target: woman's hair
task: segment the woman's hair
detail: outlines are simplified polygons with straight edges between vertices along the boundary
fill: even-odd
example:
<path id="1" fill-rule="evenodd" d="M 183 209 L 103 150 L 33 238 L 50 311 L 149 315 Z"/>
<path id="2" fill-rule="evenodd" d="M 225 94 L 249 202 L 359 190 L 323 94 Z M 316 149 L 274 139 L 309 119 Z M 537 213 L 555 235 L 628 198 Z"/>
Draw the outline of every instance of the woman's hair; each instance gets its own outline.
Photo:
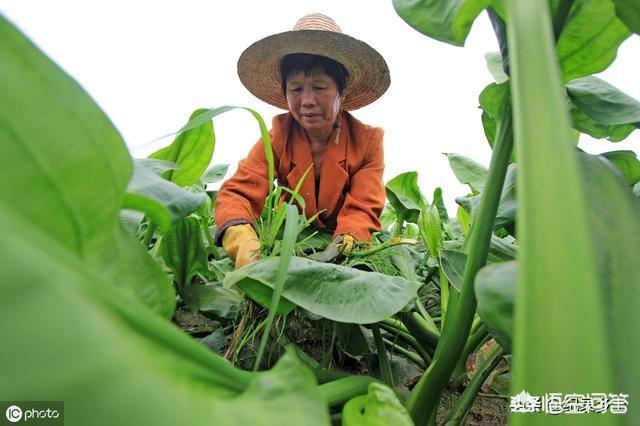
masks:
<path id="1" fill-rule="evenodd" d="M 311 54 L 299 53 L 293 53 L 285 56 L 282 60 L 280 66 L 280 70 L 282 85 L 282 90 L 286 99 L 286 83 L 287 79 L 290 75 L 301 71 L 306 75 L 313 75 L 314 73 L 323 72 L 333 79 L 337 86 L 339 94 L 342 95 L 345 88 L 348 76 L 348 71 L 342 64 L 334 60 L 324 56 Z"/>

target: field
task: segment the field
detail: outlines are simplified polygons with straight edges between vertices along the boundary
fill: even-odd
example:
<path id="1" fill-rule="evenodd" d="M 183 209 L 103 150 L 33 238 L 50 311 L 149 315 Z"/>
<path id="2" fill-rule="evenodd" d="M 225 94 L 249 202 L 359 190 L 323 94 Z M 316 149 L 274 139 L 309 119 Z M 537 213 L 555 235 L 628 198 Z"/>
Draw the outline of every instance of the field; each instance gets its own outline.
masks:
<path id="1" fill-rule="evenodd" d="M 467 194 L 444 194 L 440 188 L 419 188 L 417 173 L 410 170 L 386 181 L 387 204 L 381 216 L 382 230 L 369 242 L 356 242 L 352 251 L 301 214 L 298 190 L 276 186 L 270 137 L 263 118 L 252 108 L 228 106 L 195 110 L 169 145 L 142 159 L 132 158 L 117 130 L 83 89 L 4 18 L 0 17 L 0 142 L 0 275 L 2 282 L 3 349 L 0 353 L 0 399 L 7 401 L 64 401 L 68 424 L 292 424 L 296 425 L 557 424 L 639 424 L 634 397 L 640 394 L 640 369 L 636 360 L 640 342 L 640 262 L 640 163 L 634 151 L 613 151 L 591 156 L 576 147 L 580 134 L 620 142 L 640 127 L 640 103 L 594 75 L 610 66 L 622 41 L 640 33 L 640 8 L 634 0 L 393 1 L 397 13 L 413 29 L 448 44 L 462 45 L 476 17 L 487 9 L 502 51 L 486 55 L 494 80 L 478 95 L 485 135 L 493 151 L 490 165 L 481 165 L 459 153 L 446 154 L 454 175 L 469 188 Z M 214 118 L 233 109 L 242 111 L 264 142 L 271 184 L 261 216 L 254 219 L 260 242 L 260 260 L 237 270 L 223 249 L 214 245 L 216 185 L 226 178 L 228 165 L 215 163 Z M 447 211 L 443 198 L 456 195 L 457 211 Z M 554 394 L 544 406 L 537 397 Z"/>

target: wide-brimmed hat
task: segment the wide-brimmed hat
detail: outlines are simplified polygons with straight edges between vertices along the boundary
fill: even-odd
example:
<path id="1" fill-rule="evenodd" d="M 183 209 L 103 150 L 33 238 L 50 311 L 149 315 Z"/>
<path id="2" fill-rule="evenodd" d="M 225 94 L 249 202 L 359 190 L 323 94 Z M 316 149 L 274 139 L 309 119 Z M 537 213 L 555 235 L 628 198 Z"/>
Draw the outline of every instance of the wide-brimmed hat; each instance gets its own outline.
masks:
<path id="1" fill-rule="evenodd" d="M 355 110 L 371 103 L 380 97 L 387 89 L 390 83 L 389 69 L 384 59 L 375 49 L 363 42 L 343 33 L 336 23 L 330 18 L 321 14 L 311 14 L 299 19 L 293 30 L 269 36 L 256 42 L 247 48 L 241 55 L 238 62 L 238 74 L 242 83 L 256 97 L 274 106 L 288 110 L 288 104 L 282 92 L 280 65 L 284 56 L 294 53 L 303 53 L 321 55 L 332 59 L 344 65 L 349 74 L 346 87 L 346 96 L 342 107 L 346 110 Z"/>

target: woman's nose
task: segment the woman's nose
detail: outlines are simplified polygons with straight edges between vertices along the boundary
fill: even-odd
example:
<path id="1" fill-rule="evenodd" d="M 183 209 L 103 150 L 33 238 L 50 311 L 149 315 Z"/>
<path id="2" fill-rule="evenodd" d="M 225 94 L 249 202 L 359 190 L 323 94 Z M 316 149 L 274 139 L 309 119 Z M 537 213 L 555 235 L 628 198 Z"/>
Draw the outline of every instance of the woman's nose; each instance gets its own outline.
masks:
<path id="1" fill-rule="evenodd" d="M 301 102 L 302 106 L 314 106 L 316 103 L 315 95 L 312 90 L 304 90 L 302 93 L 301 98 Z"/>

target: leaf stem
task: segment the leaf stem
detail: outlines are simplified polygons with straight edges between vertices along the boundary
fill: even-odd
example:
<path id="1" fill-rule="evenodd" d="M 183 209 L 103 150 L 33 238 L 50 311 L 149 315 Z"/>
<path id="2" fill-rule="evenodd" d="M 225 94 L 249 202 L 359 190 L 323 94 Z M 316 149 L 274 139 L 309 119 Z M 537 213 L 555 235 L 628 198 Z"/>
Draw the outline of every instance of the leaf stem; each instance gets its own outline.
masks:
<path id="1" fill-rule="evenodd" d="M 389 361 L 384 343 L 380 331 L 379 324 L 372 324 L 371 327 L 377 352 L 382 381 L 389 386 L 393 388 L 393 378 Z"/>
<path id="2" fill-rule="evenodd" d="M 478 213 L 472 224 L 469 236 L 469 254 L 463 279 L 462 288 L 452 316 L 449 312 L 448 326 L 444 328 L 437 347 L 433 362 L 430 367 L 417 383 L 408 400 L 408 409 L 417 425 L 426 424 L 436 410 L 442 393 L 464 350 L 476 309 L 476 302 L 473 284 L 477 272 L 486 262 L 496 214 L 513 144 L 512 119 L 510 105 L 510 96 L 504 96 L 500 120 L 485 189 L 482 195 Z"/>
<path id="3" fill-rule="evenodd" d="M 484 361 L 472 378 L 469 384 L 447 416 L 445 421 L 445 425 L 458 425 L 463 423 L 477 396 L 478 392 L 482 385 L 501 360 L 505 352 L 497 343 L 494 349 Z"/>

